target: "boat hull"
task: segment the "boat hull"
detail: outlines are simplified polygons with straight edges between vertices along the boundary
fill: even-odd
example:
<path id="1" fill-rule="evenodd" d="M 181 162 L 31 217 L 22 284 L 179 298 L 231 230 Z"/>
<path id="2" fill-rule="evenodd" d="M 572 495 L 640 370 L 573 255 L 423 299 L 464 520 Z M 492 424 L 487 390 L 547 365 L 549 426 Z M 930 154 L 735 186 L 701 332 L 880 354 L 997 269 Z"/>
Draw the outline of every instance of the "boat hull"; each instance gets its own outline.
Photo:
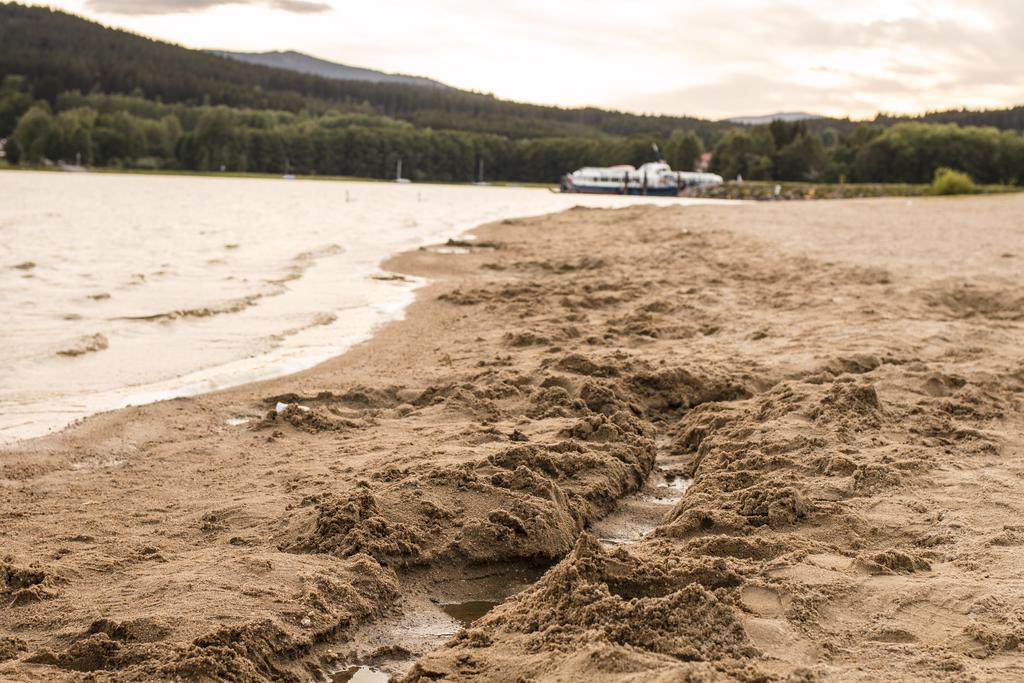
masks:
<path id="1" fill-rule="evenodd" d="M 679 190 L 675 187 L 643 188 L 635 187 L 631 187 L 627 189 L 621 188 L 613 188 L 597 186 L 573 185 L 572 187 L 563 187 L 562 192 L 571 193 L 606 194 L 660 196 L 678 196 Z"/>

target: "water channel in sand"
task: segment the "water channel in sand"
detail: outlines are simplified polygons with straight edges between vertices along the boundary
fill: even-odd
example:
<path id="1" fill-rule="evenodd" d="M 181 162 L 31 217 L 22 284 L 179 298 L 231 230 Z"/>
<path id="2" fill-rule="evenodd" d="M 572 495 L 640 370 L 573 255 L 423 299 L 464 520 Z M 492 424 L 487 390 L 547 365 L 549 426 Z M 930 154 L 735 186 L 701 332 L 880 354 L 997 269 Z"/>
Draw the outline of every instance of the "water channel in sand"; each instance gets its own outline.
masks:
<path id="1" fill-rule="evenodd" d="M 417 658 L 439 646 L 506 600 L 528 588 L 542 576 L 544 569 L 526 570 L 514 567 L 478 567 L 462 578 L 433 581 L 428 577 L 414 577 L 403 591 L 404 603 L 399 614 L 376 621 L 363 628 L 350 643 L 354 648 L 340 666 L 327 667 L 327 676 L 331 683 L 386 683 L 392 676 L 405 674 Z M 589 526 L 589 530 L 604 546 L 611 548 L 636 543 L 662 523 L 665 515 L 682 499 L 693 480 L 682 475 L 690 457 L 666 454 L 665 441 L 659 440 L 655 463 L 643 486 L 637 491 L 620 499 L 613 513 Z"/>
<path id="2" fill-rule="evenodd" d="M 379 272 L 378 264 L 391 254 L 456 237 L 484 222 L 563 210 L 574 205 L 614 207 L 638 203 L 698 203 L 702 200 L 554 194 L 545 189 L 266 179 L 0 171 L 0 420 L 0 443 L 43 434 L 83 416 L 128 405 L 206 392 L 306 369 L 368 337 L 377 325 L 400 316 L 422 281 Z"/>
<path id="3" fill-rule="evenodd" d="M 669 455 L 664 452 L 664 444 L 660 444 L 654 465 L 642 489 L 619 500 L 615 510 L 607 516 L 591 525 L 590 531 L 604 546 L 609 547 L 634 543 L 640 540 L 660 525 L 664 517 L 682 498 L 692 481 L 681 473 L 682 467 L 689 462 L 689 458 Z"/>

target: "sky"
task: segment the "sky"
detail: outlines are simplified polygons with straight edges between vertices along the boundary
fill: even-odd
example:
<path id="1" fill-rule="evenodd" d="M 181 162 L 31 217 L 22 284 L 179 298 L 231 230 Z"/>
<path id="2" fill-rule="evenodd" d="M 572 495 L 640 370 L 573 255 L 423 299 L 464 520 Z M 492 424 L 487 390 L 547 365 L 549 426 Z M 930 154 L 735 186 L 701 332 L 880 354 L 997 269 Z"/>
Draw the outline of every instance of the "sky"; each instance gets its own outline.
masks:
<path id="1" fill-rule="evenodd" d="M 1024 0 L 641 0 L 518 0 L 506 3 L 469 0 L 52 0 L 37 3 L 71 11 L 102 23 L 190 47 L 253 51 L 293 49 L 345 64 L 432 77 L 454 86 L 522 101 L 569 106 L 593 105 L 630 111 L 719 118 L 793 111 L 867 119 L 879 112 L 908 113 L 964 107 L 1001 107 L 1024 103 Z"/>

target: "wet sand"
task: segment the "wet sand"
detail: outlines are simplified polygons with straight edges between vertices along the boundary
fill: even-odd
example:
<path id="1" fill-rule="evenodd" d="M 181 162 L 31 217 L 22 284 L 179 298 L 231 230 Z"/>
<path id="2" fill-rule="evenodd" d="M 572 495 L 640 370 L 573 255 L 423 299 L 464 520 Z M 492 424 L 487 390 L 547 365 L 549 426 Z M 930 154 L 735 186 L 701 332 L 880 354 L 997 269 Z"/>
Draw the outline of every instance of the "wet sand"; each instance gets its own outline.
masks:
<path id="1" fill-rule="evenodd" d="M 393 673 L 406 681 L 1011 680 L 1024 676 L 1024 418 L 1024 334 L 1024 197 L 1005 197 L 573 211 L 485 226 L 476 235 L 496 249 L 431 249 L 400 255 L 386 269 L 434 279 L 401 320 L 336 360 L 287 378 L 94 416 L 62 433 L 0 451 L 0 680 L 196 680 L 385 680 Z"/>

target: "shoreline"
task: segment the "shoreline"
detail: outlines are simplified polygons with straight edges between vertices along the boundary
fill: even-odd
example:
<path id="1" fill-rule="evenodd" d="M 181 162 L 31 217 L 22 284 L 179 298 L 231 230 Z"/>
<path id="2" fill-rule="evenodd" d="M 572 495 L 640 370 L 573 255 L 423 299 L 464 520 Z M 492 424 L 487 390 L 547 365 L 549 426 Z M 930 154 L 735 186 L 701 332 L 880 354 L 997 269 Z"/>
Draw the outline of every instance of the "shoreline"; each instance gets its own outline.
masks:
<path id="1" fill-rule="evenodd" d="M 399 320 L 339 357 L 297 374 L 218 392 L 97 415 L 65 431 L 0 452 L 4 545 L 1 624 L 0 677 L 70 679 L 84 671 L 130 678 L 233 675 L 242 680 L 299 680 L 316 672 L 364 665 L 417 680 L 539 678 L 615 679 L 627 675 L 669 680 L 688 675 L 730 680 L 793 675 L 869 678 L 886 670 L 910 677 L 953 670 L 991 680 L 1014 671 L 1011 615 L 1024 604 L 1024 587 L 1012 579 L 1017 530 L 1002 498 L 1022 488 L 1021 371 L 1014 343 L 1024 316 L 1024 296 L 1012 273 L 1024 247 L 1016 221 L 1020 199 L 903 202 L 894 200 L 821 205 L 584 209 L 481 226 L 473 232 L 499 248 L 459 254 L 409 251 L 381 264 L 386 269 L 432 279 Z M 688 484 L 651 532 L 611 546 L 588 534 L 629 496 L 643 495 L 652 469 Z M 481 601 L 503 588 L 509 599 L 462 632 L 435 607 Z M 940 628 L 900 610 L 900 598 L 912 592 L 920 604 L 944 615 Z M 923 228 L 945 231 L 933 254 L 912 252 Z M 987 241 L 969 251 L 962 225 L 984 224 Z M 952 585 L 974 592 L 952 607 L 939 599 Z M 982 572 L 1001 577 L 998 595 L 985 588 Z M 230 428 L 223 420 L 243 414 L 263 418 Z M 410 637 L 414 626 L 440 632 L 425 641 Z"/>
<path id="2" fill-rule="evenodd" d="M 341 186 L 278 185 L 263 191 L 244 180 L 222 178 L 223 186 L 192 178 L 158 179 L 69 174 L 48 178 L 24 174 L 10 178 L 14 187 L 38 194 L 40 188 L 64 188 L 69 198 L 48 218 L 13 208 L 15 230 L 8 261 L 31 264 L 30 270 L 4 269 L 4 288 L 11 293 L 13 342 L 35 350 L 24 366 L 11 368 L 12 380 L 0 398 L 6 417 L 0 421 L 0 442 L 9 443 L 50 432 L 90 413 L 215 390 L 306 369 L 343 352 L 350 345 L 367 337 L 375 326 L 394 318 L 412 299 L 417 283 L 376 281 L 381 261 L 403 250 L 462 235 L 482 222 L 516 215 L 534 215 L 574 203 L 600 205 L 621 203 L 618 198 L 565 198 L 530 189 L 481 188 L 479 193 L 452 186 L 422 185 L 419 190 L 379 183 Z M 165 206 L 165 193 L 217 193 L 244 203 L 263 195 L 263 216 L 251 216 L 251 231 L 229 217 L 221 223 L 224 248 L 201 228 L 208 217 L 195 213 L 181 215 L 206 251 L 196 248 L 163 261 L 142 259 L 126 288 L 126 266 L 82 260 L 34 244 L 23 227 L 42 220 L 58 242 L 76 216 L 90 213 L 94 205 L 81 194 L 115 192 L 125 185 L 142 200 L 133 209 L 153 221 L 163 221 L 144 206 Z M 292 201 L 338 217 L 318 222 L 314 217 L 294 233 L 295 246 L 259 227 L 274 220 L 287 221 Z M 146 344 L 193 350 L 150 366 L 142 362 Z M 144 233 L 112 236 L 119 259 L 131 260 L 133 240 L 151 239 Z M 302 253 L 280 263 L 266 251 L 265 243 Z M 204 267 L 202 290 L 179 275 L 185 268 Z M 76 287 L 95 286 L 104 300 L 76 298 Z M 144 304 L 146 295 L 170 300 L 158 310 Z M 128 225 L 137 218 L 128 209 L 113 221 Z M 40 314 L 41 334 L 17 334 L 18 329 L 31 329 Z M 97 271 L 104 283 L 73 281 L 74 277 L 93 277 Z M 58 373 L 74 373 L 82 379 L 63 383 Z M 147 315 L 166 320 L 143 330 Z M 271 316 L 260 327 L 251 321 L 260 315 Z M 89 244 L 68 247 L 89 254 Z M 62 349 L 92 343 L 81 352 Z M 234 332 L 245 328 L 249 344 Z M 44 301 L 54 303 L 41 309 L 31 304 Z M 246 260 L 262 270 L 245 270 Z M 232 293 L 219 292 L 222 282 Z M 701 200 L 668 200 L 685 204 Z M 376 210 L 376 202 L 392 204 Z"/>
<path id="3" fill-rule="evenodd" d="M 0 171 L 49 172 L 63 173 L 68 172 L 119 175 L 166 176 L 202 177 L 209 178 L 240 178 L 262 180 L 286 180 L 284 174 L 232 171 L 208 171 L 169 169 L 133 169 L 106 167 L 84 167 L 80 170 L 67 170 L 59 166 L 35 166 L 0 164 Z M 535 189 L 558 188 L 557 183 L 547 183 L 504 181 L 490 181 L 480 184 L 472 181 L 458 182 L 432 181 L 413 181 L 412 185 L 465 187 L 469 186 L 488 187 L 509 187 Z M 288 180 L 303 181 L 315 181 L 319 180 L 331 182 L 378 183 L 386 184 L 395 183 L 394 179 L 367 178 L 350 176 L 312 175 L 295 174 Z"/>
<path id="4" fill-rule="evenodd" d="M 846 200 L 891 197 L 923 198 L 932 197 L 930 184 L 865 182 L 861 183 L 838 183 L 799 181 L 748 180 L 741 183 L 728 180 L 720 185 L 685 190 L 675 199 L 699 199 L 723 201 L 775 201 Z M 227 171 L 201 171 L 170 169 L 132 169 L 96 167 L 80 171 L 90 173 L 153 176 L 224 178 L 240 178 L 262 180 L 285 180 L 284 176 L 276 174 Z M 413 186 L 501 187 L 555 190 L 559 187 L 557 183 L 521 182 L 515 181 L 488 181 L 482 184 L 471 181 L 458 182 L 425 180 L 411 182 Z M 290 180 L 353 183 L 363 182 L 387 184 L 394 183 L 394 179 L 364 178 L 351 176 L 297 175 Z M 977 186 L 975 192 L 964 196 L 1013 194 L 1024 192 L 1024 187 L 1016 185 L 983 184 Z M 0 165 L 0 171 L 53 172 L 67 172 L 60 167 Z M 780 196 L 773 195 L 775 186 L 780 187 Z M 571 197 L 581 195 L 569 193 Z"/>

